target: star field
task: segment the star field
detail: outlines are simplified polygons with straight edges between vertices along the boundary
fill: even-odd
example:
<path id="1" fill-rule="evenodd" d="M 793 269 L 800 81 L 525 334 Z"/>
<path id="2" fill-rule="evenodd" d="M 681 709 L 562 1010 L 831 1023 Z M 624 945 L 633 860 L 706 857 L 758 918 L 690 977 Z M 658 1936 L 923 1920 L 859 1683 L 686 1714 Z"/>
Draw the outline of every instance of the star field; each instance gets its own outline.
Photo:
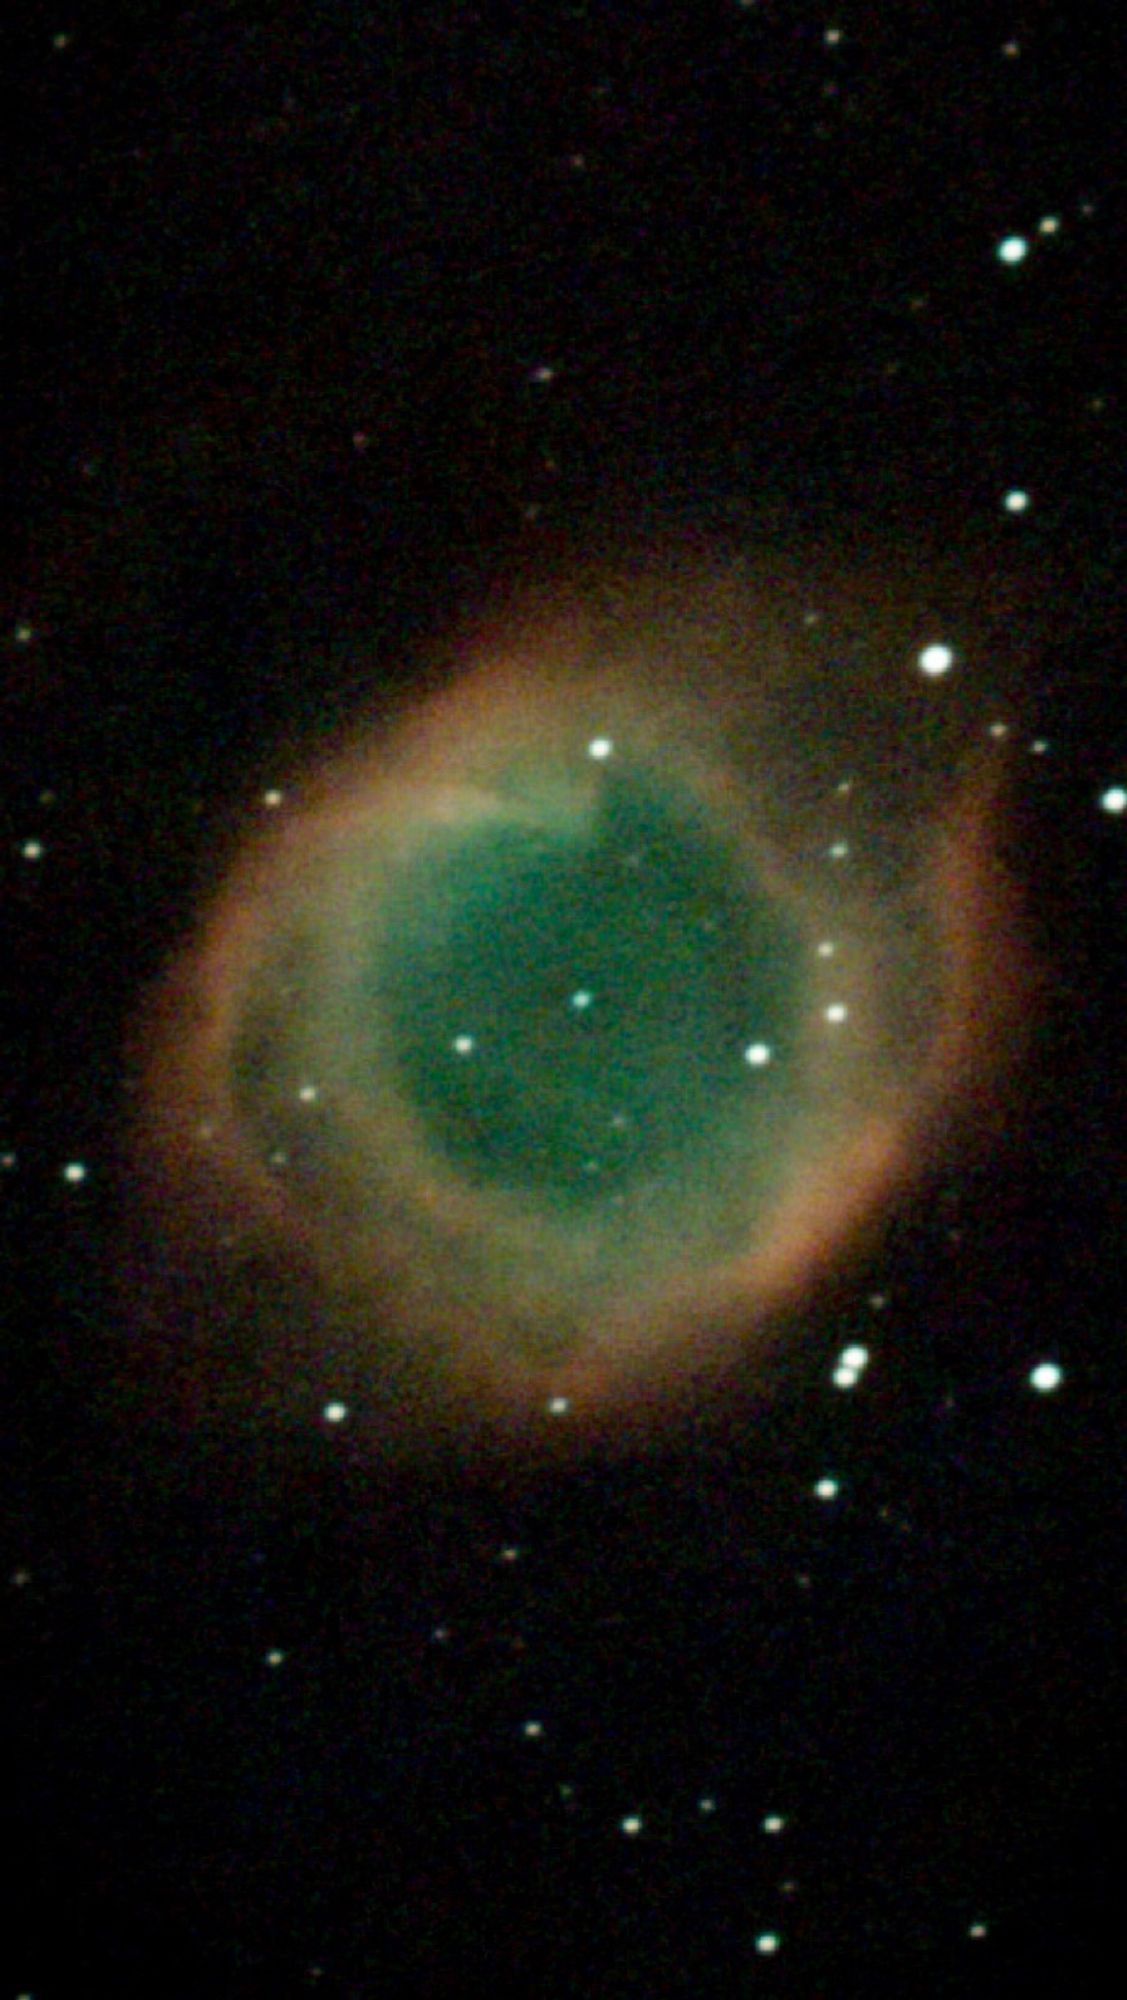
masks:
<path id="1" fill-rule="evenodd" d="M 22 11 L 9 78 L 19 122 L 10 590 L 0 634 L 0 871 L 4 917 L 0 1177 L 5 1362 L 4 1651 L 16 1908 L 0 1942 L 2 1990 L 29 2000 L 100 1990 L 173 2000 L 534 1994 L 933 1996 L 1115 1990 L 1123 1829 L 1123 1003 L 1127 749 L 1124 702 L 1122 274 L 1114 223 L 1124 109 L 1114 29 L 1088 9 L 795 8 L 754 0 L 686 8 L 223 7 Z"/>

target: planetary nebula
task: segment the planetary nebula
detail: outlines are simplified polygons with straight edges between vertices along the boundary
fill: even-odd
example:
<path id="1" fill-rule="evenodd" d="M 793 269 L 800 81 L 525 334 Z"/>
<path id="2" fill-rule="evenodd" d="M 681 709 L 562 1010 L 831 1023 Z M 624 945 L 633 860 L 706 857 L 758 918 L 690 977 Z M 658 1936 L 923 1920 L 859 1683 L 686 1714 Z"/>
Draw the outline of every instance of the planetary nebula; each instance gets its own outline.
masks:
<path id="1" fill-rule="evenodd" d="M 718 1359 L 755 1368 L 787 1319 L 866 1235 L 955 1113 L 983 1100 L 1021 985 L 1012 896 L 994 851 L 1001 751 L 985 752 L 959 700 L 918 672 L 929 605 L 793 569 L 670 563 L 532 590 L 471 633 L 389 714 L 384 690 L 347 738 L 301 758 L 274 810 L 254 817 L 141 1016 L 137 1037 L 145 1079 L 137 1146 L 150 1246 L 148 1296 L 187 1373 L 222 1368 L 313 1395 L 341 1376 L 393 1412 L 591 1413 L 691 1391 Z M 949 658 L 958 666 L 975 639 L 964 613 Z"/>

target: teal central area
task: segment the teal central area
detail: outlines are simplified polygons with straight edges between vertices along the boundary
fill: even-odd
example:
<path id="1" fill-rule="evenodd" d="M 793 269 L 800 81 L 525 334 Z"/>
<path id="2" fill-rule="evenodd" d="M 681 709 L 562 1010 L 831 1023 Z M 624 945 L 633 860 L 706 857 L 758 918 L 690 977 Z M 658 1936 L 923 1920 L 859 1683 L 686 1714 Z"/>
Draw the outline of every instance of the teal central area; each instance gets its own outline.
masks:
<path id="1" fill-rule="evenodd" d="M 539 825 L 502 817 L 471 827 L 433 829 L 395 882 L 382 910 L 378 945 L 355 990 L 353 1061 L 392 1062 L 400 1091 L 446 1164 L 471 1181 L 571 1205 L 607 1201 L 670 1167 L 737 1151 L 769 1153 L 793 1078 L 804 943 L 787 911 L 748 878 L 747 864 L 685 796 L 668 792 L 649 774 L 608 774 L 573 823 Z"/>

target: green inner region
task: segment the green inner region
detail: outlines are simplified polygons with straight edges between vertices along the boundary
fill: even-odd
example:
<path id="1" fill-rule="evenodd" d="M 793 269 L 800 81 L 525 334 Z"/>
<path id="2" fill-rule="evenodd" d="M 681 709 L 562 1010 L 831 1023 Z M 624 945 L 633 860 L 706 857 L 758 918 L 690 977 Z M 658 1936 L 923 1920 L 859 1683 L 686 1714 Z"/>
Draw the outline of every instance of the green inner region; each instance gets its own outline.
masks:
<path id="1" fill-rule="evenodd" d="M 371 961 L 361 970 L 351 1009 L 353 1074 L 391 1060 L 400 1089 L 443 1159 L 468 1180 L 570 1204 L 603 1201 L 680 1162 L 704 1169 L 710 1158 L 771 1154 L 782 1094 L 792 1088 L 804 942 L 785 909 L 749 880 L 745 866 L 688 800 L 670 794 L 648 774 L 608 773 L 597 804 L 564 828 L 507 822 L 432 831 L 382 904 Z"/>

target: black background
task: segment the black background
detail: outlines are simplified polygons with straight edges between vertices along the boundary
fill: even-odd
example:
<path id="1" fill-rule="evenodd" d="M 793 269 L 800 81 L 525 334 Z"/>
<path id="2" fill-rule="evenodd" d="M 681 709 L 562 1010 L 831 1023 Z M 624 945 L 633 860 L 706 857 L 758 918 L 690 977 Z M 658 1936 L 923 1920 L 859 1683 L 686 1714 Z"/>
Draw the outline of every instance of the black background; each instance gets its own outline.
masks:
<path id="1" fill-rule="evenodd" d="M 1119 1991 L 1123 1754 L 1123 856 L 1127 825 L 1098 802 L 1127 772 L 1123 693 L 1122 34 L 1077 6 L 539 5 L 219 5 L 19 9 L 6 95 L 20 107 L 9 513 L 19 532 L 0 698 L 5 1545 L 16 1914 L 0 1931 L 0 1982 L 10 1995 L 455 1995 L 479 1990 L 836 1996 Z M 1046 981 L 1032 1051 L 995 1144 L 931 1181 L 802 1352 L 760 1421 L 669 1431 L 644 1451 L 533 1471 L 450 1456 L 404 1470 L 311 1415 L 306 1433 L 156 1411 L 141 1396 L 117 1279 L 129 1221 L 127 1024 L 267 783 L 284 784 L 308 740 L 421 670 L 433 633 L 500 575 L 606 519 L 851 547 L 954 547 L 1023 575 L 1031 643 L 1011 840 Z M 829 1384 L 841 1339 L 866 1339 L 875 1359 L 853 1396 Z M 1032 1392 L 1029 1369 L 1052 1358 L 1066 1371 L 1055 1396 Z M 1030 254 L 1008 268 L 996 248 L 1016 232 Z"/>

